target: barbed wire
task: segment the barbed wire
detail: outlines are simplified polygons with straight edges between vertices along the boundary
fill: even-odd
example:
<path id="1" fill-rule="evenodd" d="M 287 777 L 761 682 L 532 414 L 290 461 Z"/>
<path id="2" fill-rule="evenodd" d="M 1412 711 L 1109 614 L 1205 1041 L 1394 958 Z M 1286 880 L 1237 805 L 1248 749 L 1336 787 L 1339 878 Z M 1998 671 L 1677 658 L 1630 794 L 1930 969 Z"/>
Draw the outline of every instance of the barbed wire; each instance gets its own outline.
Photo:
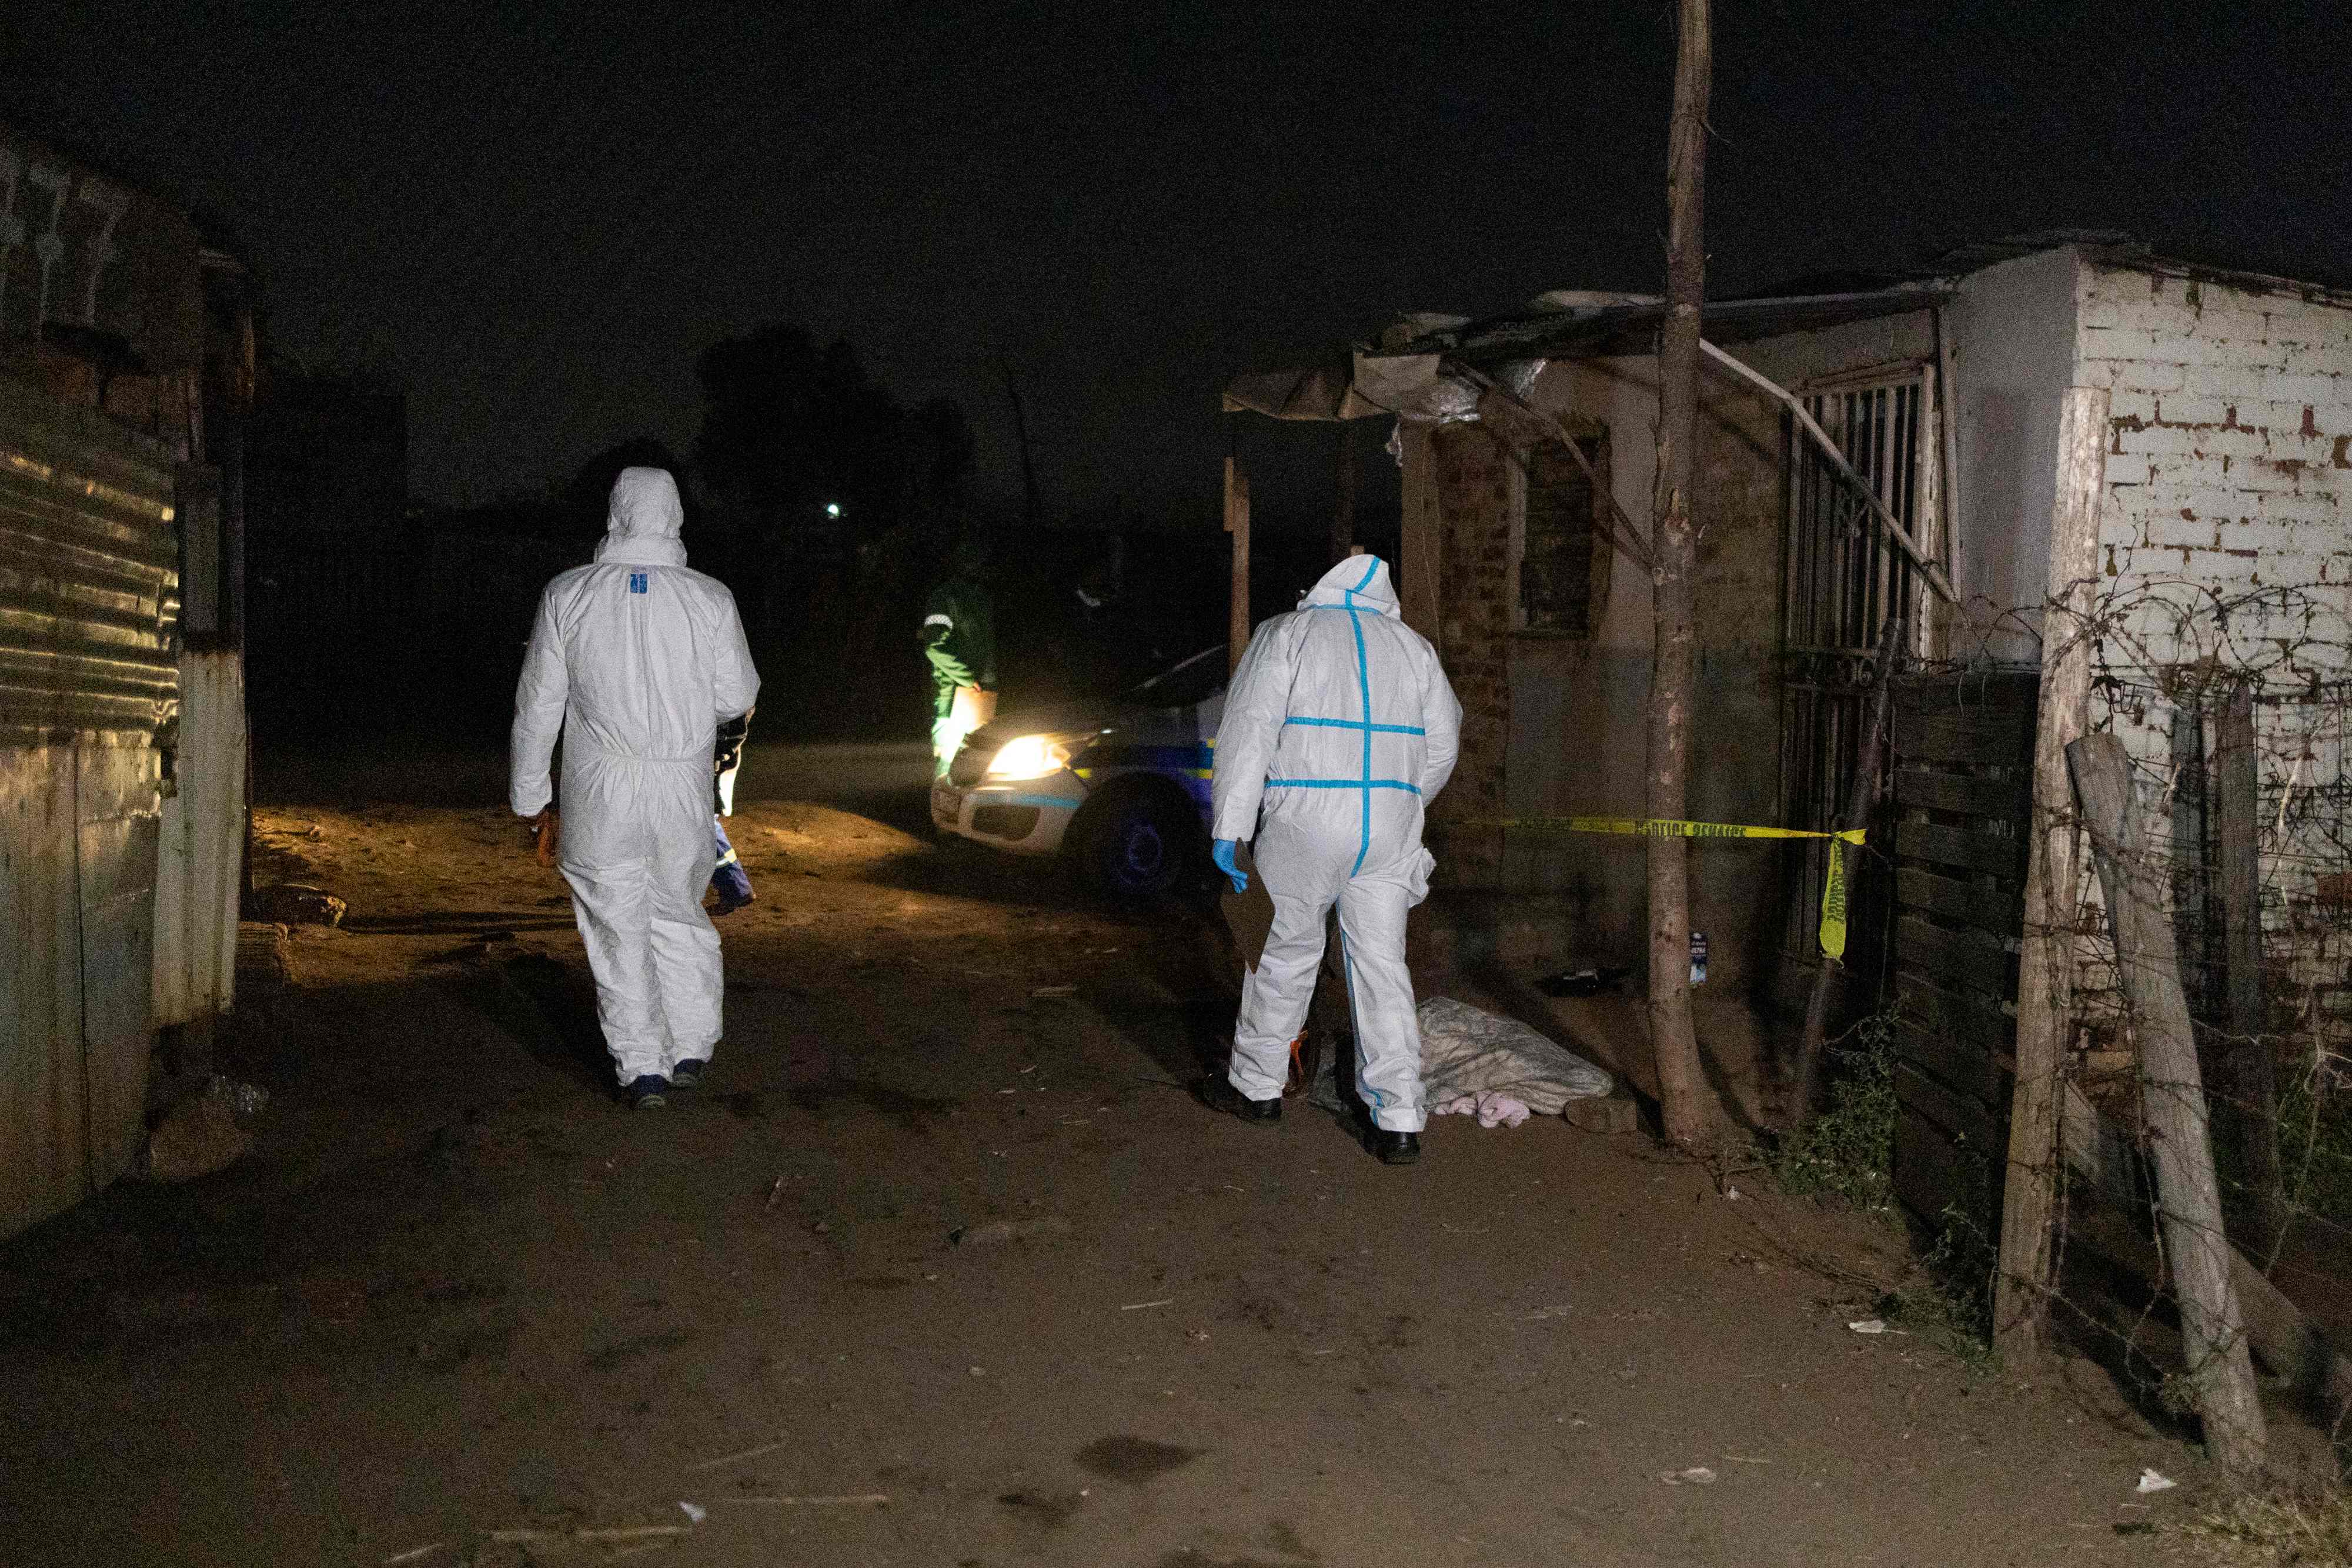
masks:
<path id="1" fill-rule="evenodd" d="M 2109 1151 L 2126 1155 L 2123 1170 L 2102 1170 L 2073 1136 L 2046 1173 L 2060 1195 L 2049 1301 L 2137 1393 L 2177 1414 L 2196 1403 L 2186 1379 L 2167 1235 L 2180 1239 L 2182 1216 L 2150 1175 L 2151 1096 L 2185 1094 L 2192 1086 L 2149 1074 L 2139 1047 L 2149 1023 L 2134 999 L 2143 982 L 2179 986 L 2194 1022 L 2200 1127 L 2214 1148 L 2224 1217 L 2221 1235 L 2254 1275 L 2302 1287 L 2315 1274 L 2334 1281 L 2352 1315 L 2352 589 L 2332 583 L 2219 585 L 2188 576 L 2103 577 L 2080 612 L 2057 603 L 1975 613 L 1946 634 L 1952 656 L 1906 665 L 1906 682 L 1948 682 L 1964 704 L 2001 675 L 2039 669 L 2043 639 L 2057 636 L 2090 653 L 2090 730 L 2116 735 L 2130 764 L 2142 833 L 2140 886 L 2158 889 L 2175 939 L 2172 959 L 2118 954 L 2091 846 L 2080 853 L 2075 920 L 2061 931 L 2024 929 L 2023 939 L 2056 937 L 2068 960 L 2072 1002 L 2058 1090 L 2087 1101 Z M 2221 722 L 2233 701 L 2249 712 L 2254 779 L 2252 831 L 2258 868 L 2252 895 L 2261 1012 L 2249 1021 L 2228 1005 L 2226 935 L 2236 914 L 2218 908 Z M 1975 1151 L 1974 1201 L 1958 1201 L 1940 1217 L 1945 1253 L 1989 1310 L 1997 1249 L 1990 1227 L 2009 1155 L 2004 1147 Z M 2158 1260 L 2136 1302 L 2093 1260 L 2114 1263 L 2118 1228 L 2129 1249 Z M 2342 1460 L 2351 1464 L 2352 1400 L 2337 1400 L 2322 1423 Z M 2013 831 L 2080 828 L 2072 800 L 2018 822 Z M 2251 1315 L 2243 1302 L 2225 1338 L 2244 1333 Z M 2257 1356 L 2278 1362 L 2280 1346 L 2257 1342 Z M 2272 1369 L 2311 1381 L 2309 1364 Z"/>

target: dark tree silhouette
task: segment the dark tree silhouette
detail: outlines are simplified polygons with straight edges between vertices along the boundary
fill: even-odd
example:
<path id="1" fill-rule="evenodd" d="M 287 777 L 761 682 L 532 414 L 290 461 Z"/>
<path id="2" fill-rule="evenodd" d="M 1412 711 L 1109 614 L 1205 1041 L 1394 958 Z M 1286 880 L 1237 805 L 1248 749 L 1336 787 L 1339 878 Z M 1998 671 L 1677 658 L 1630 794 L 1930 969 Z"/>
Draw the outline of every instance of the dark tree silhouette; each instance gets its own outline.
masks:
<path id="1" fill-rule="evenodd" d="M 677 478 L 687 509 L 688 525 L 690 530 L 697 520 L 691 477 L 685 465 L 666 443 L 650 436 L 637 436 L 620 442 L 595 454 L 579 465 L 558 498 L 567 521 L 602 530 L 607 513 L 611 490 L 621 471 L 633 465 L 667 469 Z"/>
<path id="2" fill-rule="evenodd" d="M 730 540 L 736 591 L 764 668 L 785 687 L 826 694 L 805 703 L 810 717 L 852 728 L 895 727 L 914 721 L 921 688 L 913 636 L 921 595 L 948 556 L 961 525 L 974 448 L 966 415 L 952 400 L 936 399 L 910 410 L 868 376 L 851 345 L 838 340 L 823 345 L 803 328 L 776 324 L 712 345 L 697 361 L 704 415 L 694 455 L 709 498 L 725 521 L 708 532 Z"/>

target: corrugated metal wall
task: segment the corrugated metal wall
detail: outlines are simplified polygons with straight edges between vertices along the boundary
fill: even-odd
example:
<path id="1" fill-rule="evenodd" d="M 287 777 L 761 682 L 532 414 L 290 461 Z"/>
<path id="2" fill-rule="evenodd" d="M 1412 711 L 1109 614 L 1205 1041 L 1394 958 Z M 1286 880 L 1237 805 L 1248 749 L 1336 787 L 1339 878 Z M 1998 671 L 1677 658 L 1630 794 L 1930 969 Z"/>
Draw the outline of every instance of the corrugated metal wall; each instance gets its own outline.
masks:
<path id="1" fill-rule="evenodd" d="M 176 719 L 178 570 L 172 465 L 161 447 L 15 383 L 0 380 L 0 1236 L 68 1207 L 125 1171 L 142 1139 L 152 1012 L 155 898 L 162 780 L 158 732 Z"/>
<path id="2" fill-rule="evenodd" d="M 247 797 L 247 721 L 241 654 L 233 649 L 183 653 L 180 663 L 181 700 L 174 791 L 163 801 L 156 891 L 153 1024 L 160 1027 L 191 1022 L 230 1010 L 234 1000 L 235 957 L 241 885 Z"/>

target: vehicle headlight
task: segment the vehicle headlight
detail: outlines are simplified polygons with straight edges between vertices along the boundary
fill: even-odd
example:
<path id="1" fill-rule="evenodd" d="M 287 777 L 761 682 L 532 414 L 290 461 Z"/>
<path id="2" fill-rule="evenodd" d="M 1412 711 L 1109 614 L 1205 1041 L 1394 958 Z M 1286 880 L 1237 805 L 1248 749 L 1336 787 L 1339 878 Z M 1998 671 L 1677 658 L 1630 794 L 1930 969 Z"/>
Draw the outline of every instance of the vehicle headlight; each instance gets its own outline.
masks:
<path id="1" fill-rule="evenodd" d="M 1087 737 L 1058 734 L 1040 734 L 1015 737 L 998 749 L 984 773 L 991 779 L 1022 780 L 1045 778 L 1060 771 L 1069 764 L 1076 744 Z"/>

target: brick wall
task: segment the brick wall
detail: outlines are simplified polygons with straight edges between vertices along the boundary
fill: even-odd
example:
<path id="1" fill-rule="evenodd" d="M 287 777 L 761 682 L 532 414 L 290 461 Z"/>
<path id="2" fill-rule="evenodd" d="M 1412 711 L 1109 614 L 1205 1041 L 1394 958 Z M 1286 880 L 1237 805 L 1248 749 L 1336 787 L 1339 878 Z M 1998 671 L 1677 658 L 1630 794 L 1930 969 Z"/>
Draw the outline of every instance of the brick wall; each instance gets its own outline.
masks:
<path id="1" fill-rule="evenodd" d="M 2129 270 L 2088 267 L 2082 283 L 2081 382 L 2113 388 L 2107 479 L 2113 502 L 2104 539 L 2106 570 L 2118 586 L 2172 579 L 2210 584 L 2342 587 L 2352 580 L 2352 540 L 2347 540 L 2347 481 L 2352 474 L 2352 308 L 2253 295 L 2220 285 Z"/>
<path id="2" fill-rule="evenodd" d="M 2314 1005 L 2352 1020 L 2352 997 L 2343 987 L 2347 910 L 2327 880 L 2347 871 L 2346 717 L 2352 709 L 2352 307 L 2088 262 L 2080 272 L 2077 382 L 2112 388 L 2094 719 L 2118 733 L 2151 786 L 2156 841 L 2170 842 L 2176 743 L 2194 738 L 2233 681 L 2253 680 L 2263 802 L 2263 914 L 2273 972 Z"/>
<path id="3" fill-rule="evenodd" d="M 1432 831 L 1442 882 L 1459 886 L 1490 886 L 1501 873 L 1500 830 L 1467 825 L 1498 819 L 1505 813 L 1505 766 L 1510 729 L 1509 662 L 1511 625 L 1508 583 L 1510 460 L 1501 444 L 1480 424 L 1443 428 L 1433 437 L 1442 559 L 1438 651 L 1463 709 L 1461 754 L 1454 778 L 1432 809 Z"/>

